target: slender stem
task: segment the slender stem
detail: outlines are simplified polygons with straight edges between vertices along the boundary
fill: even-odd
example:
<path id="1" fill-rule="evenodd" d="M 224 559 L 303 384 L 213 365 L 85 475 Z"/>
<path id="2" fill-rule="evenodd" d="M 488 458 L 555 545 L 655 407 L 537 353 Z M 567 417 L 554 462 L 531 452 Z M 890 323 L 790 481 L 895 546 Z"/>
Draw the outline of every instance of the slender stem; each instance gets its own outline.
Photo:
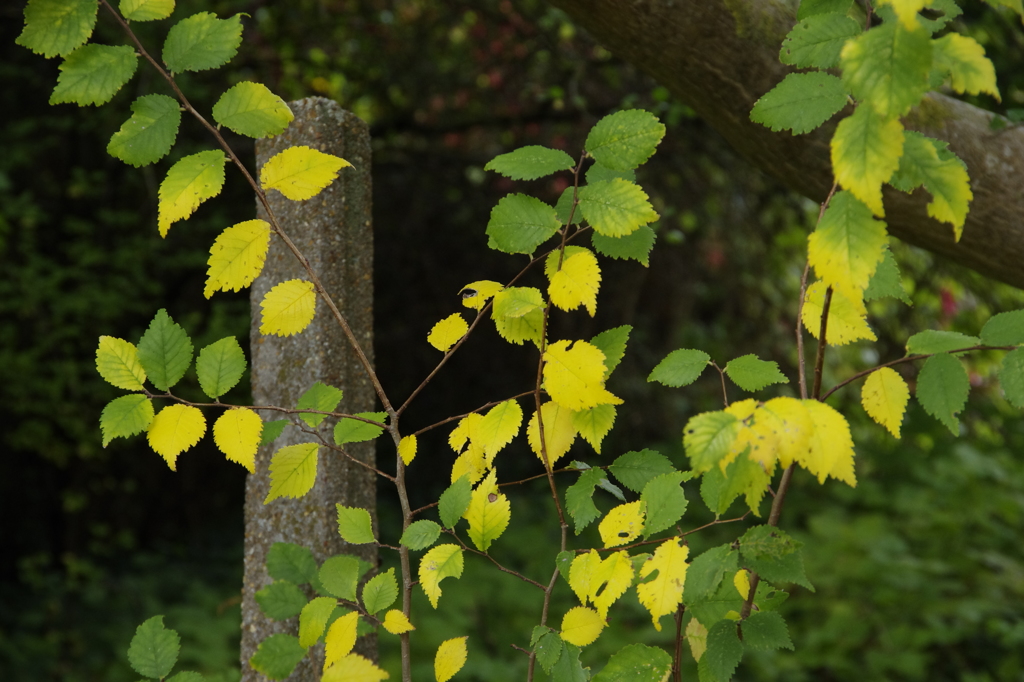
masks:
<path id="1" fill-rule="evenodd" d="M 822 315 L 821 319 L 817 353 L 815 362 L 814 373 L 814 382 L 811 397 L 816 400 L 820 398 L 821 385 L 826 345 L 826 336 L 828 316 L 833 293 L 832 287 L 828 287 L 826 290 L 822 307 Z"/>
<path id="2" fill-rule="evenodd" d="M 768 525 L 777 527 L 781 513 L 782 508 L 796 464 L 792 463 L 784 472 L 774 499 L 768 521 Z M 751 574 L 749 591 L 740 613 L 741 620 L 745 619 L 750 615 L 760 578 L 756 572 Z"/>
<path id="3" fill-rule="evenodd" d="M 802 312 L 808 286 L 807 283 L 810 267 L 809 260 L 805 265 L 801 280 L 798 308 L 796 318 L 795 332 L 797 345 L 798 363 L 799 387 L 801 399 L 807 399 L 808 395 L 807 391 L 806 380 L 804 340 L 802 324 Z"/>
<path id="4" fill-rule="evenodd" d="M 680 604 L 675 614 L 676 634 L 674 646 L 672 670 L 672 674 L 674 682 L 681 682 L 682 678 L 681 671 L 681 657 L 683 633 L 682 622 L 685 609 L 684 605 Z"/>
<path id="5" fill-rule="evenodd" d="M 723 369 L 719 367 L 716 363 L 712 362 L 712 366 L 718 371 L 720 375 L 722 394 L 723 398 L 723 402 L 726 408 L 729 408 L 729 403 L 726 384 L 725 379 L 725 373 Z"/>

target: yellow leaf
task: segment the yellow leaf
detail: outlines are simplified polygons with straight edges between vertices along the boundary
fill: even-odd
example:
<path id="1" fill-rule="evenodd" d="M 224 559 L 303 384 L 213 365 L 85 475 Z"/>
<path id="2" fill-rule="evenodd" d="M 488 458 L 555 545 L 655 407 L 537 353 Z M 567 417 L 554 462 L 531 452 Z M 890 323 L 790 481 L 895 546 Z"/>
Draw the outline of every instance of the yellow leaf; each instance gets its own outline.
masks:
<path id="1" fill-rule="evenodd" d="M 398 447 L 398 453 L 405 465 L 410 465 L 417 453 L 417 436 L 414 434 L 403 437 L 400 441 Z"/>
<path id="2" fill-rule="evenodd" d="M 99 343 L 96 353 L 96 367 L 102 378 L 115 387 L 134 391 L 143 390 L 143 383 L 146 379 L 146 374 L 140 363 L 136 346 L 127 341 L 118 338 L 107 336 L 99 336 Z"/>
<path id="3" fill-rule="evenodd" d="M 906 383 L 898 373 L 891 368 L 885 367 L 871 373 L 865 381 L 862 391 L 862 405 L 871 418 L 889 430 L 896 438 L 900 438 L 900 427 L 909 397 L 909 390 Z"/>
<path id="4" fill-rule="evenodd" d="M 249 220 L 227 228 L 216 238 L 211 248 L 204 296 L 209 299 L 215 291 L 237 291 L 250 285 L 262 270 L 269 247 L 271 231 L 269 223 L 262 220 Z"/>
<path id="5" fill-rule="evenodd" d="M 605 356 L 597 347 L 584 341 L 571 342 L 563 340 L 550 344 L 544 354 L 544 364 L 543 373 L 545 388 L 553 401 L 572 410 L 588 409 L 600 404 L 621 404 L 622 400 L 613 395 L 604 388 Z"/>
<path id="6" fill-rule="evenodd" d="M 571 588 L 583 605 L 587 604 L 597 592 L 600 586 L 599 576 L 603 562 L 597 550 L 591 549 L 590 551 L 576 556 L 571 563 L 568 581 Z"/>
<path id="7" fill-rule="evenodd" d="M 336 178 L 341 168 L 353 166 L 349 162 L 339 157 L 324 153 L 306 146 L 295 146 L 280 152 L 266 162 L 261 172 L 261 185 L 265 191 L 276 189 L 289 199 L 295 201 L 306 200 L 316 195 Z"/>
<path id="8" fill-rule="evenodd" d="M 389 633 L 397 635 L 414 630 L 415 628 L 410 621 L 401 610 L 393 609 L 386 612 L 382 625 Z"/>
<path id="9" fill-rule="evenodd" d="M 324 672 L 332 665 L 338 662 L 351 652 L 356 642 L 359 617 L 359 612 L 351 612 L 336 619 L 329 628 L 325 637 L 325 651 Z"/>
<path id="10" fill-rule="evenodd" d="M 733 583 L 740 595 L 742 599 L 747 600 L 750 590 L 750 573 L 744 569 L 739 569 L 736 573 L 733 579 Z"/>
<path id="11" fill-rule="evenodd" d="M 463 667 L 467 659 L 467 649 L 466 642 L 468 637 L 464 636 L 443 641 L 437 650 L 434 665 L 436 682 L 447 682 Z"/>
<path id="12" fill-rule="evenodd" d="M 605 548 L 613 547 L 631 542 L 639 536 L 643 530 L 645 515 L 642 500 L 618 505 L 608 512 L 599 525 L 599 532 Z"/>
<path id="13" fill-rule="evenodd" d="M 320 682 L 378 682 L 389 679 L 389 674 L 375 665 L 371 660 L 357 654 L 348 654 L 325 670 Z"/>
<path id="14" fill-rule="evenodd" d="M 315 482 L 318 462 L 318 447 L 316 443 L 303 443 L 295 445 L 283 447 L 273 454 L 270 466 L 271 487 L 264 504 L 280 497 L 301 498 L 312 488 Z"/>
<path id="15" fill-rule="evenodd" d="M 488 467 L 488 460 L 482 448 L 471 445 L 467 450 L 457 457 L 452 467 L 451 480 L 453 483 L 464 475 L 468 476 L 471 484 L 474 484 L 482 478 Z"/>
<path id="16" fill-rule="evenodd" d="M 161 184 L 158 193 L 158 228 L 161 236 L 165 238 L 173 222 L 188 218 L 202 202 L 219 194 L 223 185 L 225 177 L 224 165 L 228 160 L 222 151 L 206 151 L 184 157 L 174 164 Z"/>
<path id="17" fill-rule="evenodd" d="M 803 461 L 797 460 L 805 468 L 817 477 L 821 484 L 828 475 L 845 482 L 852 487 L 856 486 L 853 443 L 848 424 L 844 416 L 827 404 L 814 400 L 805 400 L 804 404 L 814 425 L 814 430 L 810 440 L 810 449 Z"/>
<path id="18" fill-rule="evenodd" d="M 831 158 L 836 179 L 876 215 L 884 216 L 881 187 L 897 170 L 904 143 L 904 128 L 898 119 L 885 120 L 870 106 L 861 105 L 857 107 L 854 113 L 840 122 L 831 142 Z"/>
<path id="19" fill-rule="evenodd" d="M 468 325 L 464 318 L 459 314 L 455 313 L 435 324 L 427 338 L 428 343 L 439 351 L 446 352 L 468 332 Z"/>
<path id="20" fill-rule="evenodd" d="M 216 421 L 213 428 L 214 441 L 218 448 L 225 454 L 227 459 L 241 465 L 251 473 L 255 473 L 255 456 L 260 444 L 263 426 L 263 421 L 256 412 L 246 408 L 226 410 Z"/>
<path id="21" fill-rule="evenodd" d="M 876 336 L 867 324 L 865 307 L 862 301 L 854 301 L 834 290 L 829 310 L 826 340 L 829 345 L 843 345 L 861 339 L 876 340 Z M 808 288 L 802 311 L 802 322 L 815 339 L 819 336 L 826 287 L 823 282 L 817 281 Z"/>
<path id="22" fill-rule="evenodd" d="M 476 439 L 476 434 L 480 423 L 483 419 L 483 415 L 476 413 L 471 413 L 461 419 L 456 427 L 451 433 L 448 440 L 449 444 L 456 453 L 460 452 L 467 442 L 471 442 Z"/>
<path id="23" fill-rule="evenodd" d="M 818 278 L 853 300 L 863 298 L 863 293 L 883 257 L 888 240 L 885 223 L 874 219 L 869 209 L 849 192 L 841 191 L 834 196 L 815 230 L 808 238 L 808 256 Z"/>
<path id="24" fill-rule="evenodd" d="M 422 558 L 419 569 L 418 576 L 421 587 L 435 609 L 441 595 L 440 582 L 447 577 L 461 578 L 463 567 L 463 559 L 461 547 L 451 544 L 442 544 L 432 548 Z"/>
<path id="25" fill-rule="evenodd" d="M 596 640 L 605 626 L 605 621 L 596 610 L 582 606 L 578 606 L 568 611 L 563 618 L 560 635 L 563 640 L 573 645 L 582 647 L 590 644 Z"/>
<path id="26" fill-rule="evenodd" d="M 512 399 L 503 402 L 491 408 L 479 423 L 478 430 L 473 443 L 478 443 L 486 454 L 491 457 L 507 445 L 518 433 L 522 423 L 523 413 L 516 400 Z"/>
<path id="27" fill-rule="evenodd" d="M 470 503 L 464 515 L 469 523 L 468 533 L 475 546 L 481 551 L 486 552 L 489 547 L 506 529 L 510 520 L 510 504 L 506 496 L 498 491 L 496 480 L 496 470 L 492 469 L 472 493 Z"/>
<path id="28" fill-rule="evenodd" d="M 529 340 L 540 348 L 544 323 L 544 310 L 537 308 L 519 316 L 503 316 L 494 311 L 493 316 L 496 330 L 500 336 L 508 342 L 520 345 Z"/>
<path id="29" fill-rule="evenodd" d="M 497 282 L 486 280 L 472 282 L 466 285 L 460 292 L 463 306 L 478 311 L 482 309 L 490 298 L 494 296 L 503 289 L 503 285 Z"/>
<path id="30" fill-rule="evenodd" d="M 681 603 L 687 566 L 688 547 L 680 547 L 678 538 L 670 538 L 658 546 L 654 554 L 640 568 L 639 575 L 642 580 L 658 570 L 657 576 L 652 580 L 638 584 L 637 591 L 640 603 L 650 612 L 655 629 L 661 631 L 660 618 L 676 611 L 677 606 Z"/>
<path id="31" fill-rule="evenodd" d="M 786 469 L 809 449 L 814 426 L 802 401 L 791 397 L 780 397 L 767 401 L 761 409 L 771 421 L 774 431 L 778 464 Z"/>
<path id="32" fill-rule="evenodd" d="M 260 328 L 261 334 L 272 334 L 280 336 L 289 336 L 303 331 L 312 321 L 315 311 L 316 296 L 312 282 L 295 279 L 278 284 L 268 292 L 261 303 L 263 321 Z"/>
<path id="33" fill-rule="evenodd" d="M 604 586 L 600 593 L 592 596 L 591 600 L 602 618 L 606 618 L 610 606 L 622 596 L 631 585 L 634 575 L 633 566 L 629 556 L 624 550 L 612 554 L 606 558 L 602 564 L 600 577 Z"/>
<path id="34" fill-rule="evenodd" d="M 884 4 L 888 4 L 892 7 L 900 21 L 907 30 L 913 31 L 919 26 L 919 22 L 917 18 L 917 13 L 929 4 L 931 0 L 883 0 Z"/>
<path id="35" fill-rule="evenodd" d="M 777 456 L 777 448 L 775 432 L 777 424 L 771 415 L 763 411 L 759 403 L 752 398 L 732 403 L 724 412 L 734 415 L 739 421 L 738 428 L 728 455 L 720 459 L 719 466 L 723 473 L 737 456 L 746 453 L 748 458 L 758 462 L 769 472 L 773 471 Z"/>
<path id="36" fill-rule="evenodd" d="M 566 247 L 564 258 L 559 251 L 554 251 L 548 256 L 545 267 L 550 280 L 548 294 L 552 304 L 565 311 L 575 310 L 582 304 L 593 318 L 596 312 L 596 302 L 601 280 L 601 274 L 597 258 L 591 251 L 582 247 L 571 247 Z M 560 269 L 558 265 L 560 256 L 562 260 Z"/>
<path id="37" fill-rule="evenodd" d="M 147 438 L 152 449 L 164 458 L 172 470 L 176 470 L 176 459 L 179 454 L 195 445 L 204 435 L 206 428 L 206 422 L 201 410 L 195 407 L 176 404 L 164 408 L 156 414 L 149 426 Z"/>
<path id="38" fill-rule="evenodd" d="M 941 71 L 949 72 L 953 89 L 960 93 L 972 94 L 987 93 L 1001 101 L 1000 95 L 998 90 L 994 65 L 985 55 L 985 50 L 975 39 L 954 33 L 950 33 L 932 42 L 935 52 L 934 56 L 936 68 Z"/>
<path id="39" fill-rule="evenodd" d="M 707 645 L 707 630 L 696 618 L 692 618 L 685 629 L 685 634 L 693 657 L 695 661 L 699 661 L 706 649 Z"/>
<path id="40" fill-rule="evenodd" d="M 541 462 L 550 468 L 564 455 L 568 452 L 576 437 L 577 432 L 573 423 L 573 412 L 557 403 L 548 401 L 541 406 L 540 415 L 542 416 L 544 435 L 544 449 L 541 448 L 540 430 L 536 413 L 532 416 L 527 428 L 528 443 Z M 545 450 L 548 458 L 545 463 Z"/>
<path id="41" fill-rule="evenodd" d="M 601 444 L 604 438 L 611 429 L 617 414 L 616 406 L 609 404 L 602 404 L 589 409 L 573 412 L 573 425 L 581 436 L 592 446 L 598 455 L 601 451 Z"/>

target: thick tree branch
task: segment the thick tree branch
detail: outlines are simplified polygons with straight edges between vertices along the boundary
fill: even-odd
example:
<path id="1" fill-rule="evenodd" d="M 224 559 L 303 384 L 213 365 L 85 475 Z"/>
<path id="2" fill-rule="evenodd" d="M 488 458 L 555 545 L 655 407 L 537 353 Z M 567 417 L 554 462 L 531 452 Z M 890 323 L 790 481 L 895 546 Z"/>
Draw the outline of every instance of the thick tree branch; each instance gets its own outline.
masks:
<path id="1" fill-rule="evenodd" d="M 775 133 L 748 119 L 753 103 L 792 70 L 777 61 L 781 42 L 795 22 L 796 1 L 772 0 L 552 0 L 609 50 L 650 74 L 691 107 L 747 159 L 797 192 L 821 203 L 832 185 L 828 144 L 840 116 L 813 133 L 793 137 L 789 132 Z M 995 114 L 940 94 L 932 94 L 904 120 L 906 127 L 947 141 L 969 168 L 974 197 L 961 242 L 954 242 L 952 227 L 928 218 L 925 207 L 931 196 L 919 189 L 910 196 L 888 188 L 885 195 L 886 218 L 892 235 L 943 256 L 993 278 L 1024 288 L 1024 169 L 1024 128 L 1017 126 L 993 132 L 989 124 Z"/>

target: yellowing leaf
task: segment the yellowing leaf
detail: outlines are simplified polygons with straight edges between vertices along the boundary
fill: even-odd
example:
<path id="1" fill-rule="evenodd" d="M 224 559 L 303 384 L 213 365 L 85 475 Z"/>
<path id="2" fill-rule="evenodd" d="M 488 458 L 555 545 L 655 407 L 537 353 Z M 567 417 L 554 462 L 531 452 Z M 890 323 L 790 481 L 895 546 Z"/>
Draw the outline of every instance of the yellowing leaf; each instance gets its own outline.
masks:
<path id="1" fill-rule="evenodd" d="M 692 618 L 685 629 L 685 634 L 694 660 L 699 662 L 707 647 L 707 637 L 708 631 L 696 618 Z"/>
<path id="2" fill-rule="evenodd" d="M 857 106 L 854 113 L 839 123 L 831 143 L 831 158 L 836 179 L 876 215 L 884 216 L 881 187 L 897 170 L 904 143 L 904 128 L 898 119 L 885 120 L 869 106 Z"/>
<path id="3" fill-rule="evenodd" d="M 260 329 L 261 334 L 272 334 L 280 336 L 289 336 L 303 331 L 311 322 L 314 316 L 316 299 L 313 284 L 305 280 L 295 279 L 278 284 L 268 292 L 261 303 L 263 320 Z"/>
<path id="4" fill-rule="evenodd" d="M 590 551 L 576 556 L 570 565 L 568 580 L 570 587 L 577 596 L 581 603 L 585 605 L 596 595 L 601 583 L 600 577 L 601 567 L 603 562 L 597 550 L 591 549 Z"/>
<path id="5" fill-rule="evenodd" d="M 223 185 L 225 177 L 224 165 L 228 159 L 221 151 L 207 151 L 184 157 L 174 164 L 168 172 L 159 189 L 158 216 L 158 226 L 161 237 L 166 237 L 172 223 L 188 218 L 202 202 L 219 194 Z"/>
<path id="6" fill-rule="evenodd" d="M 583 305 L 592 318 L 596 312 L 596 302 L 601 280 L 601 273 L 596 256 L 588 249 L 570 246 L 566 248 L 564 256 L 557 250 L 548 255 L 545 268 L 550 280 L 548 294 L 553 305 L 562 310 L 569 311 L 574 310 Z M 561 258 L 561 267 L 558 266 Z"/>
<path id="7" fill-rule="evenodd" d="M 1000 100 L 994 65 L 985 55 L 985 50 L 977 41 L 972 38 L 954 33 L 950 33 L 933 41 L 935 66 L 938 70 L 949 73 L 953 89 L 960 93 L 974 94 L 987 93 Z"/>
<path id="8" fill-rule="evenodd" d="M 435 324 L 427 338 L 428 343 L 439 351 L 446 352 L 468 332 L 468 325 L 463 317 L 459 313 L 455 313 Z"/>
<path id="9" fill-rule="evenodd" d="M 724 473 L 731 462 L 738 456 L 744 453 L 752 460 L 759 462 L 768 472 L 773 471 L 777 457 L 777 441 L 776 432 L 779 425 L 773 415 L 764 410 L 753 398 L 732 403 L 724 412 L 734 415 L 741 421 L 728 455 L 719 461 L 719 468 Z"/>
<path id="10" fill-rule="evenodd" d="M 557 403 L 548 401 L 541 406 L 540 415 L 542 416 L 544 435 L 544 449 L 541 448 L 540 428 L 538 424 L 537 413 L 532 416 L 527 428 L 527 436 L 530 447 L 542 462 L 550 469 L 560 458 L 567 453 L 576 437 L 577 432 L 573 423 L 573 412 Z M 547 457 L 546 463 L 544 455 L 545 450 Z"/>
<path id="11" fill-rule="evenodd" d="M 871 373 L 865 382 L 862 391 L 862 404 L 866 412 L 878 423 L 888 429 L 896 438 L 900 438 L 900 427 L 909 397 L 909 390 L 906 383 L 898 373 L 891 368 L 885 367 Z"/>
<path id="12" fill-rule="evenodd" d="M 503 285 L 497 282 L 486 280 L 472 282 L 466 285 L 460 292 L 463 306 L 478 311 L 482 309 L 489 299 L 497 294 L 503 289 Z"/>
<path id="13" fill-rule="evenodd" d="M 596 453 L 600 454 L 602 441 L 611 429 L 617 415 L 617 411 L 614 405 L 608 404 L 603 404 L 584 410 L 573 412 L 573 426 L 584 439 L 591 444 Z"/>
<path id="14" fill-rule="evenodd" d="M 408 466 L 413 460 L 417 453 L 417 438 L 415 434 L 411 434 L 402 438 L 398 446 L 398 453 L 405 465 Z"/>
<path id="15" fill-rule="evenodd" d="M 494 295 L 494 318 L 503 317 L 520 318 L 529 313 L 537 311 L 545 306 L 545 302 L 539 289 L 531 287 L 507 287 Z"/>
<path id="16" fill-rule="evenodd" d="M 421 560 L 418 574 L 420 585 L 430 601 L 432 606 L 436 609 L 441 594 L 440 583 L 444 578 L 451 577 L 459 578 L 462 574 L 463 568 L 463 559 L 461 547 L 451 544 L 442 544 L 434 547 L 427 552 Z"/>
<path id="17" fill-rule="evenodd" d="M 247 408 L 226 410 L 216 421 L 213 428 L 214 441 L 218 448 L 225 454 L 227 459 L 241 465 L 251 473 L 255 473 L 255 456 L 261 441 L 263 422 L 257 413 Z"/>
<path id="18" fill-rule="evenodd" d="M 389 679 L 389 674 L 375 665 L 371 660 L 357 654 L 348 654 L 325 670 L 320 682 L 378 682 Z"/>
<path id="19" fill-rule="evenodd" d="M 883 0 L 884 4 L 888 4 L 892 7 L 900 21 L 907 30 L 915 30 L 919 25 L 917 17 L 917 13 L 929 4 L 931 0 Z"/>
<path id="20" fill-rule="evenodd" d="M 605 548 L 612 547 L 628 543 L 637 538 L 643 530 L 645 514 L 641 500 L 633 502 L 621 504 L 609 511 L 599 525 L 599 532 Z"/>
<path id="21" fill-rule="evenodd" d="M 99 343 L 96 353 L 96 366 L 99 373 L 107 382 L 118 388 L 135 391 L 144 389 L 143 383 L 146 379 L 146 375 L 139 360 L 138 351 L 135 345 L 129 342 L 118 338 L 107 336 L 99 336 Z"/>
<path id="22" fill-rule="evenodd" d="M 750 574 L 746 569 L 741 569 L 734 574 L 733 583 L 742 598 L 745 600 L 747 599 L 750 591 Z"/>
<path id="23" fill-rule="evenodd" d="M 600 404 L 621 404 L 622 400 L 613 395 L 604 388 L 605 356 L 597 347 L 584 341 L 573 342 L 562 340 L 549 345 L 544 354 L 544 365 L 543 372 L 545 387 L 552 400 L 571 410 L 581 410 L 590 408 Z"/>
<path id="24" fill-rule="evenodd" d="M 833 287 L 852 300 L 863 298 L 863 294 L 884 254 L 888 239 L 885 223 L 873 219 L 870 209 L 848 192 L 842 190 L 833 197 L 820 222 L 808 240 L 808 250 L 809 260 L 820 280 Z"/>
<path id="25" fill-rule="evenodd" d="M 606 618 L 610 606 L 622 596 L 631 585 L 634 575 L 633 565 L 628 554 L 624 550 L 612 554 L 606 558 L 602 564 L 600 577 L 604 587 L 599 594 L 593 594 L 590 598 L 602 618 Z"/>
<path id="26" fill-rule="evenodd" d="M 397 635 L 405 633 L 416 629 L 401 610 L 393 609 L 386 612 L 382 625 L 389 633 Z"/>
<path id="27" fill-rule="evenodd" d="M 829 309 L 826 342 L 832 345 L 843 345 L 861 339 L 876 340 L 876 336 L 867 324 L 865 307 L 862 301 L 853 301 L 838 291 L 834 291 Z M 802 311 L 802 320 L 806 329 L 817 339 L 819 335 L 826 287 L 823 282 L 817 281 L 808 288 Z"/>
<path id="28" fill-rule="evenodd" d="M 596 610 L 581 605 L 568 611 L 563 618 L 561 626 L 561 638 L 568 643 L 581 647 L 586 646 L 596 640 L 605 626 L 605 621 Z"/>
<path id="29" fill-rule="evenodd" d="M 296 146 L 284 150 L 267 161 L 260 174 L 262 188 L 266 191 L 277 189 L 287 198 L 294 201 L 306 200 L 316 195 L 336 178 L 341 168 L 352 166 L 349 162 L 339 157 L 324 153 L 306 146 Z"/>
<path id="30" fill-rule="evenodd" d="M 466 642 L 468 637 L 464 636 L 443 641 L 437 650 L 434 665 L 436 682 L 448 682 L 463 666 L 467 659 L 467 651 Z"/>
<path id="31" fill-rule="evenodd" d="M 515 399 L 505 401 L 491 408 L 488 412 L 479 422 L 479 426 L 476 434 L 473 438 L 474 444 L 478 443 L 486 454 L 491 457 L 507 445 L 518 434 L 523 418 L 523 411 Z"/>
<path id="32" fill-rule="evenodd" d="M 356 642 L 359 617 L 359 612 L 351 612 L 336 619 L 328 629 L 325 639 L 325 652 L 324 671 L 334 664 L 340 661 L 351 652 Z"/>
<path id="33" fill-rule="evenodd" d="M 262 270 L 269 247 L 271 230 L 269 223 L 262 220 L 249 220 L 227 228 L 216 238 L 211 248 L 204 296 L 209 299 L 215 291 L 237 291 L 250 285 Z"/>
<path id="34" fill-rule="evenodd" d="M 645 578 L 658 570 L 658 575 L 652 580 L 638 584 L 637 591 L 640 603 L 650 612 L 655 629 L 661 631 L 660 617 L 675 612 L 682 600 L 683 590 L 687 567 L 688 547 L 680 547 L 678 538 L 670 538 L 658 546 L 653 556 L 646 561 L 639 570 L 639 578 Z"/>
<path id="35" fill-rule="evenodd" d="M 300 498 L 310 490 L 315 482 L 318 462 L 318 445 L 314 443 L 303 443 L 284 447 L 274 453 L 270 465 L 271 486 L 264 505 L 280 497 Z"/>
<path id="36" fill-rule="evenodd" d="M 469 521 L 469 537 L 480 551 L 486 552 L 489 547 L 506 529 L 510 520 L 510 504 L 506 496 L 497 491 L 496 470 L 492 470 L 472 493 L 470 504 L 463 517 Z"/>
<path id="37" fill-rule="evenodd" d="M 204 435 L 206 428 L 206 422 L 201 410 L 195 407 L 178 404 L 174 404 L 164 408 L 156 414 L 149 426 L 147 438 L 152 449 L 164 458 L 172 470 L 176 470 L 176 459 L 179 454 L 195 445 Z"/>
<path id="38" fill-rule="evenodd" d="M 467 450 L 457 457 L 452 467 L 451 480 L 453 483 L 463 476 L 467 476 L 471 484 L 474 484 L 481 479 L 488 469 L 488 464 L 489 458 L 486 457 L 482 447 L 471 445 Z"/>
<path id="39" fill-rule="evenodd" d="M 767 401 L 761 408 L 764 413 L 774 417 L 773 423 L 777 458 L 781 467 L 787 468 L 809 449 L 814 426 L 802 400 L 788 397 L 780 397 Z"/>
<path id="40" fill-rule="evenodd" d="M 804 458 L 796 460 L 819 479 L 819 483 L 823 483 L 827 475 L 847 483 L 852 487 L 856 486 L 853 443 L 848 424 L 845 417 L 827 404 L 814 400 L 805 400 L 804 404 L 814 425 L 814 431 L 810 440 L 810 449 Z"/>
<path id="41" fill-rule="evenodd" d="M 946 144 L 915 132 L 908 132 L 898 172 L 891 180 L 892 184 L 902 191 L 909 192 L 922 183 L 934 199 L 927 206 L 928 215 L 953 225 L 955 239 L 959 240 L 973 194 L 970 188 L 970 180 L 965 166 L 961 160 L 946 149 Z"/>

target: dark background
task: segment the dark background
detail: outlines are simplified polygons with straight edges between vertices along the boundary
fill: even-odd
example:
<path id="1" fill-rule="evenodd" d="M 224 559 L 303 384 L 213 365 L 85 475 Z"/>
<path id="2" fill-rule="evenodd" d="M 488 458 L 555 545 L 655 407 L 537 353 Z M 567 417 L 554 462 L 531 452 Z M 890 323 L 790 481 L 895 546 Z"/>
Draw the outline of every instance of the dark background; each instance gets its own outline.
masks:
<path id="1" fill-rule="evenodd" d="M 599 459 L 581 449 L 573 455 L 604 464 L 624 451 L 654 446 L 683 465 L 680 436 L 685 419 L 722 401 L 716 376 L 679 391 L 645 383 L 645 377 L 665 354 L 679 347 L 703 348 L 720 364 L 750 351 L 777 362 L 792 381 L 796 375 L 792 327 L 805 241 L 818 209 L 745 164 L 686 104 L 591 41 L 563 14 L 540 1 L 336 0 L 182 2 L 175 19 L 200 11 L 247 14 L 242 52 L 226 69 L 179 78 L 195 105 L 208 110 L 228 85 L 258 79 L 287 100 L 316 95 L 334 98 L 370 123 L 374 150 L 376 350 L 381 381 L 392 396 L 407 396 L 438 358 L 424 340 L 432 324 L 458 309 L 458 289 L 475 279 L 507 280 L 524 261 L 487 251 L 484 230 L 491 207 L 511 190 L 555 201 L 565 179 L 514 184 L 482 169 L 493 156 L 527 144 L 544 144 L 578 154 L 590 125 L 617 108 L 644 106 L 669 126 L 664 143 L 637 175 L 661 215 L 651 266 L 606 261 L 598 315 L 570 314 L 557 324 L 555 337 L 583 338 L 620 323 L 636 328 L 610 389 L 627 401 Z M 15 45 L 23 2 L 0 7 L 0 123 L 0 411 L 0 680 L 132 680 L 125 653 L 135 626 L 158 612 L 183 635 L 182 665 L 222 681 L 236 680 L 244 471 L 217 453 L 208 439 L 180 457 L 176 474 L 137 437 L 101 447 L 97 415 L 118 393 L 95 373 L 94 352 L 100 334 L 136 341 L 161 306 L 190 332 L 197 348 L 229 334 L 247 342 L 248 292 L 201 297 L 209 244 L 224 226 L 253 217 L 253 198 L 231 172 L 224 192 L 161 240 L 155 229 L 156 188 L 173 159 L 211 146 L 198 125 L 186 119 L 171 158 L 138 171 L 106 155 L 105 146 L 137 95 L 168 90 L 145 65 L 109 106 L 47 105 L 58 66 Z M 747 657 L 742 680 L 1024 680 L 1024 556 L 1019 546 L 1024 517 L 1024 421 L 999 395 L 994 354 L 969 361 L 974 390 L 959 440 L 912 404 L 899 442 L 869 420 L 858 405 L 859 389 L 845 389 L 830 402 L 850 416 L 858 449 L 856 489 L 798 474 L 781 525 L 808 544 L 804 556 L 816 594 L 797 589 L 784 608 L 797 651 Z M 871 306 L 878 344 L 861 343 L 829 355 L 825 386 L 878 361 L 899 357 L 909 334 L 929 327 L 976 333 L 988 315 L 1024 305 L 1022 293 L 894 243 L 914 307 L 887 300 Z M 506 679 L 522 659 L 506 643 L 523 643 L 537 615 L 520 607 L 528 591 L 471 563 L 458 587 L 445 588 L 460 613 L 444 622 L 421 608 L 425 626 L 475 632 L 465 679 Z M 521 390 L 533 356 L 504 344 L 487 325 L 417 401 L 402 425 L 415 428 Z M 967 2 L 967 24 L 997 64 L 1004 102 L 978 101 L 1001 111 L 1024 106 L 1024 47 L 1019 23 Z M 543 546 L 552 529 L 546 493 L 527 489 L 513 496 L 513 527 L 498 545 L 509 562 L 546 576 L 549 561 L 516 549 Z M 662 644 L 645 615 L 624 608 L 619 635 L 605 634 L 583 657 L 597 671 L 609 652 L 633 637 Z M 536 460 L 519 437 L 503 465 L 503 477 L 537 472 Z M 446 476 L 415 468 L 414 506 L 437 498 Z M 692 538 L 691 555 L 739 534 L 733 526 Z M 169 22 L 135 25 L 156 53 Z M 96 41 L 121 45 L 125 40 L 101 11 Z M 684 528 L 711 520 L 693 489 Z M 390 492 L 381 489 L 383 527 L 394 512 Z M 251 168 L 252 143 L 230 139 Z M 394 660 L 383 636 L 385 665 Z M 241 387 L 228 399 L 249 400 Z"/>

